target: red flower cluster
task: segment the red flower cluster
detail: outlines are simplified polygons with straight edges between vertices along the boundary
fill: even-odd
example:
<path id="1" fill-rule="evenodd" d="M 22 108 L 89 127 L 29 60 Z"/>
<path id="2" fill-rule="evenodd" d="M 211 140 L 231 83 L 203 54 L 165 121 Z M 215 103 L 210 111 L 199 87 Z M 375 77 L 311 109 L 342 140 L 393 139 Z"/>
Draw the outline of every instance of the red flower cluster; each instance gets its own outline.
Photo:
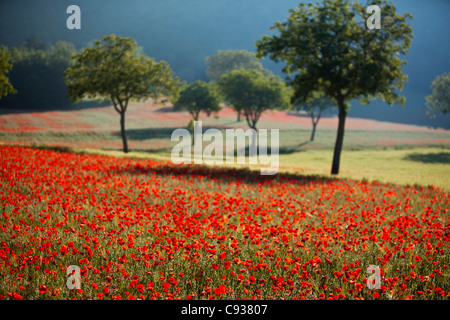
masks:
<path id="1" fill-rule="evenodd" d="M 0 268 L 3 283 L 0 287 L 0 299 L 333 299 L 449 299 L 450 291 L 448 280 L 450 233 L 449 194 L 437 188 L 412 187 L 284 174 L 264 177 L 253 171 L 197 166 L 178 166 L 163 162 L 67 153 L 29 148 L 1 146 L 0 193 Z M 369 265 L 379 265 L 381 287 L 371 291 L 367 286 L 371 274 L 366 270 Z M 70 278 L 74 282 L 79 276 L 81 288 L 69 290 L 66 285 Z M 79 273 L 66 274 L 66 270 L 71 264 L 79 267 Z"/>

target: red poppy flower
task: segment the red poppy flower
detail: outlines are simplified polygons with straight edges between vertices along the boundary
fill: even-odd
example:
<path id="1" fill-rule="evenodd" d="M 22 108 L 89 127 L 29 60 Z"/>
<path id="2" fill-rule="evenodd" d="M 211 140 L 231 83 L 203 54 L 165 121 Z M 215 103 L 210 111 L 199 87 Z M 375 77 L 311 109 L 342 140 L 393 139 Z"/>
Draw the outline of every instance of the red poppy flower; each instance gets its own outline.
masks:
<path id="1" fill-rule="evenodd" d="M 23 300 L 23 297 L 17 293 L 14 292 L 13 295 L 13 299 L 18 300 Z"/>
<path id="2" fill-rule="evenodd" d="M 142 284 L 137 284 L 136 287 L 137 291 L 143 293 L 145 290 L 145 286 Z"/>
<path id="3" fill-rule="evenodd" d="M 68 253 L 68 249 L 67 246 L 63 245 L 61 245 L 60 251 L 63 256 L 67 254 Z"/>
<path id="4" fill-rule="evenodd" d="M 43 284 L 39 286 L 39 292 L 42 294 L 44 294 L 48 292 L 49 290 L 47 286 Z"/>

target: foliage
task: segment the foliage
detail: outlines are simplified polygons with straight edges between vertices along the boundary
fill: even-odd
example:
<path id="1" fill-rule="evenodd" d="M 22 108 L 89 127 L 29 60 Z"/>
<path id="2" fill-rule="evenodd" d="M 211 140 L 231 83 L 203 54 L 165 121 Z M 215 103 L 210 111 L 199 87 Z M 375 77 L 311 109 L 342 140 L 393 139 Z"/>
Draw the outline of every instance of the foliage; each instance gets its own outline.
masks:
<path id="1" fill-rule="evenodd" d="M 412 16 L 408 14 L 403 15 L 397 14 L 395 6 L 390 2 L 383 0 L 377 2 L 382 12 L 381 30 L 367 30 L 364 23 L 368 17 L 365 10 L 372 2 L 368 1 L 366 6 L 347 0 L 323 0 L 318 3 L 300 3 L 296 10 L 291 9 L 289 19 L 284 22 L 276 22 L 270 30 L 278 30 L 279 35 L 265 36 L 256 43 L 258 51 L 257 57 L 267 56 L 276 61 L 283 60 L 286 64 L 283 69 L 287 76 L 287 81 L 294 89 L 295 100 L 306 100 L 314 92 L 321 91 L 337 102 L 339 109 L 339 124 L 332 169 L 333 175 L 339 172 L 339 163 L 343 142 L 345 123 L 349 101 L 357 99 L 366 104 L 373 99 L 381 98 L 389 104 L 404 103 L 405 99 L 399 93 L 407 79 L 402 70 L 403 65 L 407 63 L 398 57 L 407 53 L 412 41 L 412 31 L 410 25 L 405 21 Z"/>
<path id="2" fill-rule="evenodd" d="M 27 38 L 23 44 L 23 47 L 27 48 L 29 50 L 38 50 L 47 51 L 49 48 L 50 47 L 48 43 L 40 39 L 36 34 L 32 33 L 31 37 Z"/>
<path id="3" fill-rule="evenodd" d="M 101 100 L 108 99 L 113 103 L 115 110 L 121 115 L 121 130 L 124 152 L 128 152 L 128 148 L 125 130 L 125 113 L 131 99 L 138 101 L 152 98 L 156 100 L 162 97 L 162 102 L 169 100 L 176 100 L 178 93 L 179 79 L 175 76 L 166 61 L 157 62 L 153 59 L 138 53 L 137 43 L 134 39 L 110 35 L 103 37 L 102 41 L 96 40 L 93 48 L 88 48 L 73 57 L 75 61 L 74 65 L 66 70 L 65 74 L 70 100 L 75 101 L 84 98 L 97 98 Z"/>
<path id="4" fill-rule="evenodd" d="M 433 91 L 432 94 L 426 97 L 426 103 L 428 110 L 428 114 L 432 117 L 436 117 L 435 112 L 440 111 L 445 114 L 450 113 L 450 71 L 449 73 L 445 73 L 436 77 L 436 78 L 432 83 L 431 87 Z"/>
<path id="5" fill-rule="evenodd" d="M 11 48 L 11 62 L 14 66 L 10 74 L 10 78 L 11 82 L 18 92 L 16 95 L 7 97 L 0 102 L 0 106 L 6 108 L 34 109 L 35 110 L 53 108 L 59 108 L 70 105 L 70 101 L 67 98 L 67 90 L 64 80 L 64 72 L 70 65 L 70 58 L 76 51 L 74 45 L 68 42 L 59 41 L 54 46 L 48 46 L 38 45 L 34 46 L 26 42 L 21 46 Z"/>
<path id="6" fill-rule="evenodd" d="M 179 81 L 174 75 L 166 61 L 157 62 L 153 59 L 141 54 L 137 54 L 137 45 L 134 39 L 112 35 L 103 37 L 102 41 L 96 40 L 94 47 L 88 48 L 73 57 L 75 64 L 65 72 L 66 83 L 69 87 L 69 96 L 74 102 L 85 97 L 90 98 L 108 99 L 114 104 L 117 112 L 121 106 L 125 111 L 128 102 L 132 99 L 137 101 L 149 98 L 157 99 L 161 97 L 172 98 L 177 97 Z"/>
<path id="7" fill-rule="evenodd" d="M 198 80 L 190 84 L 183 89 L 180 94 L 179 98 L 174 105 L 174 110 L 187 110 L 192 116 L 195 121 L 198 121 L 200 112 L 205 112 L 209 116 L 212 112 L 216 112 L 220 111 L 219 99 L 217 95 L 212 86 L 202 81 Z"/>
<path id="8" fill-rule="evenodd" d="M 1 46 L 0 49 L 0 99 L 4 96 L 5 96 L 12 93 L 16 93 L 16 91 L 13 87 L 8 78 L 7 75 L 10 71 L 12 69 L 12 65 L 9 63 L 10 57 L 10 52 L 3 46 Z"/>
<path id="9" fill-rule="evenodd" d="M 338 107 L 334 100 L 319 93 L 314 93 L 313 98 L 307 101 L 301 101 L 293 104 L 292 108 L 297 111 L 304 110 L 311 118 L 313 127 L 310 140 L 314 142 L 314 138 L 317 126 L 324 111 L 328 109 Z"/>
<path id="10" fill-rule="evenodd" d="M 243 113 L 250 128 L 256 129 L 256 125 L 262 113 L 267 110 L 280 109 L 284 109 L 289 106 L 290 92 L 283 81 L 278 77 L 274 76 L 268 77 L 264 76 L 261 72 L 250 69 L 241 69 L 239 70 L 234 70 L 222 76 L 218 83 L 217 83 L 224 98 L 238 112 L 243 112 Z"/>
<path id="11" fill-rule="evenodd" d="M 309 114 L 311 111 L 314 112 L 314 110 L 320 111 L 324 111 L 330 108 L 334 108 L 338 106 L 337 105 L 335 101 L 324 95 L 320 93 L 314 93 L 312 98 L 306 101 L 294 101 L 292 105 L 292 109 L 298 111 L 302 110 L 307 112 Z"/>
<path id="12" fill-rule="evenodd" d="M 272 75 L 271 71 L 264 69 L 260 61 L 256 60 L 255 54 L 246 50 L 219 50 L 215 55 L 207 57 L 205 60 L 207 67 L 206 73 L 211 81 L 219 81 L 222 75 L 226 74 L 233 70 L 246 69 L 253 69 L 261 72 L 268 77 Z"/>

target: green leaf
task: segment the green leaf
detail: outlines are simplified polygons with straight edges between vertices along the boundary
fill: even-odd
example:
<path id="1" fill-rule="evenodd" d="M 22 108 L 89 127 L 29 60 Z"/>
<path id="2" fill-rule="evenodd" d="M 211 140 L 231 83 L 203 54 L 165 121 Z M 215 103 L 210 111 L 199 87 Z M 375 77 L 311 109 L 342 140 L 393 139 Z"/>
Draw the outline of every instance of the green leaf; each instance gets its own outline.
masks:
<path id="1" fill-rule="evenodd" d="M 8 72 L 12 69 L 12 65 L 9 61 L 11 56 L 11 53 L 3 46 L 1 47 L 0 48 L 0 98 L 7 95 L 8 94 L 13 94 L 17 92 L 13 87 L 9 80 L 7 76 Z"/>

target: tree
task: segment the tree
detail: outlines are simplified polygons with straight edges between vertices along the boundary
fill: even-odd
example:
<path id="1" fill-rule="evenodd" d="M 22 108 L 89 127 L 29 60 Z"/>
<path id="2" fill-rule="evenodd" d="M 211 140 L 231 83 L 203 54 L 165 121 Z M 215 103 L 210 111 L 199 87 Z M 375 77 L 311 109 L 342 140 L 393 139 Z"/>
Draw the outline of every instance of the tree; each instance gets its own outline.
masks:
<path id="1" fill-rule="evenodd" d="M 269 70 L 263 68 L 262 64 L 255 56 L 255 54 L 246 50 L 218 50 L 215 55 L 209 56 L 205 59 L 205 63 L 207 67 L 206 73 L 211 81 L 219 81 L 222 75 L 226 74 L 233 70 L 246 69 L 254 69 L 261 72 L 267 76 L 273 75 Z"/>
<path id="2" fill-rule="evenodd" d="M 36 34 L 32 33 L 31 37 L 27 38 L 23 44 L 24 47 L 30 50 L 41 50 L 45 51 L 49 49 L 49 44 L 41 40 Z"/>
<path id="3" fill-rule="evenodd" d="M 312 125 L 312 130 L 311 134 L 310 141 L 314 141 L 315 134 L 317 126 L 321 118 L 323 112 L 328 109 L 332 107 L 336 107 L 336 102 L 328 97 L 318 94 L 314 94 L 313 100 L 306 102 L 302 101 L 298 103 L 294 103 L 294 107 L 297 111 L 302 110 L 306 111 L 307 114 L 311 117 Z"/>
<path id="4" fill-rule="evenodd" d="M 120 126 L 124 152 L 128 153 L 128 147 L 125 129 L 125 114 L 129 103 L 131 99 L 138 101 L 150 98 L 157 99 L 164 96 L 162 103 L 169 99 L 175 100 L 178 94 L 179 78 L 175 77 L 165 60 L 158 63 L 151 58 L 137 53 L 137 44 L 135 39 L 110 35 L 102 37 L 102 41 L 96 40 L 93 48 L 87 48 L 81 53 L 74 55 L 75 64 L 66 70 L 65 75 L 69 97 L 73 102 L 85 98 L 96 98 L 100 100 L 110 100 L 113 104 L 114 108 L 120 115 Z"/>
<path id="5" fill-rule="evenodd" d="M 60 41 L 54 45 L 50 46 L 45 50 L 41 49 L 28 48 L 24 45 L 11 48 L 11 62 L 14 67 L 11 71 L 9 78 L 18 92 L 16 95 L 7 97 L 0 102 L 0 107 L 5 108 L 38 109 L 59 108 L 71 105 L 70 101 L 67 97 L 67 89 L 64 79 L 64 72 L 70 66 L 71 60 L 71 56 L 76 53 L 75 47 L 72 43 Z"/>
<path id="6" fill-rule="evenodd" d="M 366 10 L 370 3 L 365 7 L 358 3 L 347 0 L 323 0 L 316 4 L 300 3 L 296 10 L 291 9 L 287 22 L 276 22 L 270 30 L 278 29 L 279 35 L 264 36 L 256 44 L 258 51 L 257 57 L 267 56 L 276 61 L 284 60 L 286 64 L 283 69 L 287 76 L 287 81 L 294 89 L 294 99 L 306 101 L 314 92 L 320 91 L 336 101 L 339 111 L 339 122 L 335 146 L 331 174 L 338 174 L 344 135 L 345 122 L 350 101 L 356 99 L 365 104 L 374 99 L 382 99 L 390 105 L 397 103 L 404 104 L 405 98 L 400 96 L 398 91 L 402 89 L 407 78 L 402 71 L 402 66 L 407 63 L 400 59 L 398 55 L 405 55 L 412 42 L 412 29 L 405 21 L 412 18 L 410 14 L 400 15 L 393 4 L 385 0 L 376 1 L 382 12 L 381 29 L 368 30 L 364 24 L 368 17 Z"/>
<path id="7" fill-rule="evenodd" d="M 198 80 L 190 84 L 183 89 L 180 94 L 179 98 L 174 105 L 174 110 L 187 110 L 192 116 L 194 121 L 198 121 L 201 112 L 205 112 L 209 116 L 212 112 L 216 112 L 220 110 L 219 100 L 216 94 L 213 90 L 211 86 L 206 83 L 202 81 Z"/>
<path id="8" fill-rule="evenodd" d="M 273 75 L 271 71 L 264 68 L 261 63 L 255 56 L 255 54 L 246 50 L 218 50 L 215 55 L 210 56 L 205 59 L 205 63 L 207 66 L 206 72 L 211 82 L 219 81 L 222 75 L 226 74 L 234 70 L 245 69 L 253 69 L 261 72 L 268 77 Z M 241 113 L 238 109 L 237 121 L 239 122 Z"/>
<path id="9" fill-rule="evenodd" d="M 4 96 L 5 96 L 12 93 L 12 94 L 17 92 L 16 91 L 13 87 L 8 78 L 7 75 L 12 68 L 12 64 L 9 63 L 10 57 L 10 52 L 3 46 L 1 46 L 0 49 L 0 99 Z"/>
<path id="10" fill-rule="evenodd" d="M 256 130 L 256 125 L 262 113 L 267 110 L 280 109 L 288 107 L 289 103 L 289 91 L 284 82 L 278 77 L 273 76 L 269 77 L 264 76 L 261 72 L 250 69 L 233 70 L 230 73 L 223 75 L 217 83 L 223 96 L 227 102 L 231 104 L 234 109 L 242 111 L 250 128 Z"/>
<path id="11" fill-rule="evenodd" d="M 214 89 L 212 83 L 208 84 L 203 81 L 198 80 L 185 87 L 181 92 L 179 98 L 174 105 L 174 110 L 187 110 L 193 118 L 188 124 L 188 128 L 190 131 L 194 131 L 194 123 L 199 120 L 199 116 L 201 112 L 205 112 L 209 118 L 211 112 L 216 112 L 220 110 L 219 99 Z M 192 135 L 192 144 L 194 144 L 194 140 Z"/>
<path id="12" fill-rule="evenodd" d="M 449 73 L 445 73 L 436 77 L 431 86 L 432 94 L 426 97 L 426 104 L 428 109 L 428 113 L 431 118 L 436 117 L 436 111 L 440 111 L 445 114 L 450 113 L 450 71 Z"/>

